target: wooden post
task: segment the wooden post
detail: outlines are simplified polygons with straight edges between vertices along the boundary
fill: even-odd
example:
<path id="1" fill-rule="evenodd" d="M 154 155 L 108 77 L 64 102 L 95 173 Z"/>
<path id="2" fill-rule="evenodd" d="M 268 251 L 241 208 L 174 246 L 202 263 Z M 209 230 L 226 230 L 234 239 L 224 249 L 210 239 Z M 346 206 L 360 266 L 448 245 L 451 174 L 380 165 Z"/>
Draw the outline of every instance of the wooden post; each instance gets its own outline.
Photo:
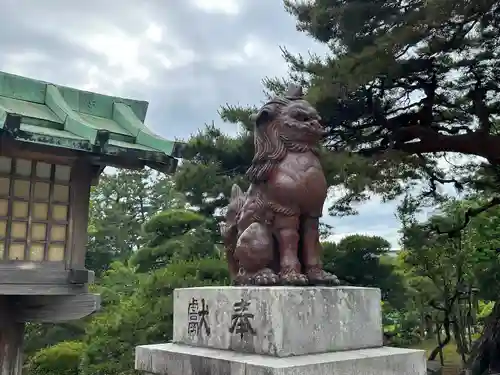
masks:
<path id="1" fill-rule="evenodd" d="M 15 297 L 5 296 L 0 296 L 0 375 L 21 375 L 22 373 L 23 360 L 22 349 L 25 324 L 16 322 L 17 310 L 15 303 Z"/>

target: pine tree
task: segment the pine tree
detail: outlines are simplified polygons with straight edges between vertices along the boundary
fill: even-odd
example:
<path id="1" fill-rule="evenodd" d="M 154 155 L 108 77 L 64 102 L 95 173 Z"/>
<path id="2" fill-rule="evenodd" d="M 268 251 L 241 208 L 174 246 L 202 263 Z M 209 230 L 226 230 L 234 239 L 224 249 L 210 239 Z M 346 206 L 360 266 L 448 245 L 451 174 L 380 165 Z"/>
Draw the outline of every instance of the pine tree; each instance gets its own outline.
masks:
<path id="1" fill-rule="evenodd" d="M 440 198 L 436 185 L 451 182 L 457 189 L 480 188 L 499 195 L 500 169 L 500 135 L 497 128 L 500 123 L 500 87 L 498 79 L 500 75 L 500 2 L 489 0 L 479 1 L 465 0 L 389 1 L 371 0 L 334 0 L 298 1 L 285 0 L 286 10 L 296 17 L 298 30 L 327 45 L 330 53 L 325 57 L 313 56 L 309 59 L 293 55 L 284 50 L 284 56 L 290 67 L 290 79 L 308 86 L 308 98 L 318 109 L 329 131 L 326 148 L 365 157 L 365 165 L 378 166 L 376 171 L 345 178 L 347 193 L 340 206 L 345 208 L 368 191 L 380 193 L 390 198 L 415 187 L 416 181 L 427 181 L 428 188 L 422 190 L 419 199 L 423 197 Z M 489 369 L 500 373 L 500 363 L 494 363 L 494 358 L 500 358 L 500 335 L 493 329 L 500 320 L 500 309 L 495 309 L 489 324 L 480 342 L 481 346 L 470 361 L 476 375 Z M 438 163 L 444 152 L 466 156 L 462 165 L 442 167 L 444 163 Z M 469 210 L 464 217 L 470 217 L 500 203 L 500 198 L 496 196 L 481 208 Z M 268 88 L 277 92 L 282 86 L 282 80 L 271 79 L 266 81 Z M 351 170 L 346 170 L 346 176 L 352 176 Z"/>

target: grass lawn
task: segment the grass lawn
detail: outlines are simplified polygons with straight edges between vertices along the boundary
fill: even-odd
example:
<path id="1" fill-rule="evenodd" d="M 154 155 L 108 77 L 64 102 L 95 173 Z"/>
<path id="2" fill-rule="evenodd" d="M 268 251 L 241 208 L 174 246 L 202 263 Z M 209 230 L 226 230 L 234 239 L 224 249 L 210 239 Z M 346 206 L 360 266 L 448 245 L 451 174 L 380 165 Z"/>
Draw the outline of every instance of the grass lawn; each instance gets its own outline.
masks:
<path id="1" fill-rule="evenodd" d="M 443 354 L 445 365 L 461 365 L 461 360 L 460 356 L 457 352 L 456 344 L 452 341 L 443 348 Z M 427 357 L 431 352 L 437 345 L 435 340 L 426 340 L 417 345 L 411 347 L 414 349 L 421 349 L 426 351 Z M 439 360 L 439 356 L 435 359 Z"/>

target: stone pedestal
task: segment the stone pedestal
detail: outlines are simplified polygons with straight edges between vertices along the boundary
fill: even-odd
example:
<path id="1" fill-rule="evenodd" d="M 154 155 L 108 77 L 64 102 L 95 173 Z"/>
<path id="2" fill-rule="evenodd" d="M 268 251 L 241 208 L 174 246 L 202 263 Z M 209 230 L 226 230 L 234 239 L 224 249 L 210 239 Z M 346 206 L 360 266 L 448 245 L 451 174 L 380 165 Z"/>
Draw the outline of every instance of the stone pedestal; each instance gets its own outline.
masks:
<path id="1" fill-rule="evenodd" d="M 372 288 L 340 287 L 206 287 L 181 289 L 174 291 L 174 330 L 172 343 L 140 346 L 136 350 L 136 369 L 153 374 L 179 375 L 183 374 L 230 375 L 278 374 L 282 375 L 317 374 L 368 375 L 377 374 L 424 375 L 426 371 L 424 351 L 383 347 L 382 323 L 380 290 Z"/>

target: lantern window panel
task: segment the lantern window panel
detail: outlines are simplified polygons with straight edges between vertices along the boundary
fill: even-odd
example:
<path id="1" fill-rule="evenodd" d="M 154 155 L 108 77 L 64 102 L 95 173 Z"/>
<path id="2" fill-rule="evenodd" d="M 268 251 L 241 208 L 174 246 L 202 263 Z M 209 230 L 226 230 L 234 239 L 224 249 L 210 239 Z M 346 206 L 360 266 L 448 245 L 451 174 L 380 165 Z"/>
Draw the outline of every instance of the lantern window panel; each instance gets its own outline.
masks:
<path id="1" fill-rule="evenodd" d="M 9 260 L 24 260 L 25 247 L 25 243 L 19 242 L 15 242 L 10 244 L 9 248 L 8 253 Z"/>
<path id="2" fill-rule="evenodd" d="M 11 226 L 10 235 L 11 238 L 19 241 L 26 240 L 27 236 L 27 222 L 12 222 Z"/>
<path id="3" fill-rule="evenodd" d="M 53 262 L 60 262 L 64 260 L 65 250 L 65 246 L 61 244 L 51 244 L 49 245 L 48 254 L 48 261 Z"/>
<path id="4" fill-rule="evenodd" d="M 68 211 L 68 207 L 65 205 L 54 204 L 52 208 L 52 219 L 55 221 L 66 221 L 67 219 Z"/>
<path id="5" fill-rule="evenodd" d="M 6 237 L 7 227 L 7 221 L 5 220 L 0 220 L 0 238 L 2 238 L 2 239 Z M 1 257 L 0 257 L 1 260 L 3 258 Z"/>
<path id="6" fill-rule="evenodd" d="M 31 160 L 17 159 L 15 165 L 16 163 L 16 169 L 15 174 L 18 176 L 29 177 L 31 174 L 32 162 Z"/>
<path id="7" fill-rule="evenodd" d="M 67 249 L 69 212 L 70 208 L 70 179 L 71 167 L 51 164 L 43 162 L 20 159 L 13 160 L 7 157 L 0 157 L 0 260 L 46 262 L 64 262 Z"/>
<path id="8" fill-rule="evenodd" d="M 55 202 L 68 203 L 69 201 L 69 186 L 65 185 L 61 185 L 55 184 L 53 190 L 52 201 Z"/>
<path id="9" fill-rule="evenodd" d="M 11 170 L 12 163 L 12 159 L 8 157 L 2 156 L 0 156 L 0 173 L 9 174 L 10 174 Z"/>
<path id="10" fill-rule="evenodd" d="M 8 177 L 0 177 L 0 196 L 4 197 L 8 197 L 10 188 L 10 178 Z"/>
<path id="11" fill-rule="evenodd" d="M 31 261 L 40 262 L 44 260 L 45 250 L 45 245 L 42 243 L 32 243 L 29 248 L 29 252 L 28 253 L 30 262 Z"/>
<path id="12" fill-rule="evenodd" d="M 55 180 L 58 181 L 64 182 L 68 182 L 70 181 L 70 177 L 71 169 L 69 166 L 61 165 L 56 165 L 55 168 Z"/>
<path id="13" fill-rule="evenodd" d="M 45 241 L 47 234 L 47 224 L 43 223 L 33 223 L 31 226 L 31 241 Z"/>
<path id="14" fill-rule="evenodd" d="M 29 199 L 30 195 L 30 187 L 31 185 L 29 180 L 25 180 L 16 179 L 14 182 L 13 192 L 13 196 L 19 198 Z"/>
<path id="15" fill-rule="evenodd" d="M 49 207 L 48 203 L 35 203 L 33 204 L 32 213 L 32 220 L 37 221 L 45 221 L 48 219 L 48 215 Z"/>
<path id="16" fill-rule="evenodd" d="M 8 213 L 8 199 L 0 199 L 0 216 L 3 217 L 7 217 Z"/>
<path id="17" fill-rule="evenodd" d="M 49 197 L 50 187 L 50 183 L 44 182 L 37 182 L 35 183 L 34 192 L 34 199 L 38 201 L 48 201 Z"/>
<path id="18" fill-rule="evenodd" d="M 13 201 L 12 206 L 12 215 L 14 219 L 23 219 L 27 220 L 28 219 L 29 211 L 29 202 L 23 201 Z"/>
<path id="19" fill-rule="evenodd" d="M 47 163 L 42 162 L 38 162 L 36 166 L 36 177 L 42 179 L 50 180 L 52 168 L 52 165 Z"/>
<path id="20" fill-rule="evenodd" d="M 67 226 L 65 225 L 52 225 L 50 235 L 50 241 L 59 242 L 64 242 L 66 239 L 66 234 Z"/>

